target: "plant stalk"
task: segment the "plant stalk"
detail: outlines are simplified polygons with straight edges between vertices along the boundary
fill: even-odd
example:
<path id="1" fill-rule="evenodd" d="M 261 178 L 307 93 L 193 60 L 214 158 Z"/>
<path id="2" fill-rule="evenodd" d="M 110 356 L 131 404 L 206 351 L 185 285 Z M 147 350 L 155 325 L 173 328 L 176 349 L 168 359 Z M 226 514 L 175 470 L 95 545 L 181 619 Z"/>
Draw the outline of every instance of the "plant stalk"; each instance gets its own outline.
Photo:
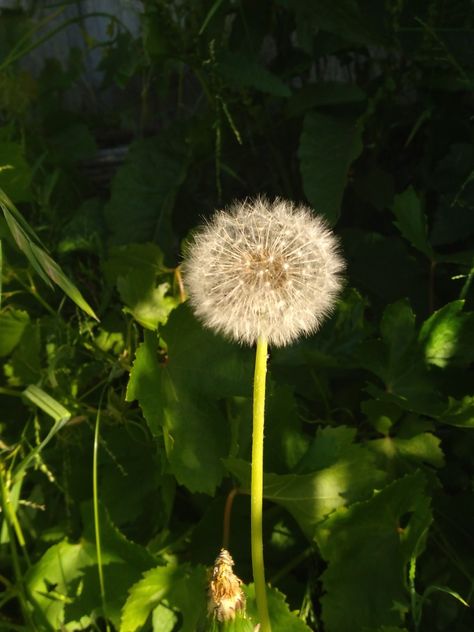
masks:
<path id="1" fill-rule="evenodd" d="M 265 399 L 267 360 L 267 340 L 261 336 L 257 342 L 254 382 L 253 403 L 253 431 L 251 477 L 251 541 L 252 563 L 257 607 L 260 623 L 260 632 L 271 632 L 271 628 L 268 610 L 264 567 L 263 546 L 262 521 L 263 491 L 263 459 Z"/>

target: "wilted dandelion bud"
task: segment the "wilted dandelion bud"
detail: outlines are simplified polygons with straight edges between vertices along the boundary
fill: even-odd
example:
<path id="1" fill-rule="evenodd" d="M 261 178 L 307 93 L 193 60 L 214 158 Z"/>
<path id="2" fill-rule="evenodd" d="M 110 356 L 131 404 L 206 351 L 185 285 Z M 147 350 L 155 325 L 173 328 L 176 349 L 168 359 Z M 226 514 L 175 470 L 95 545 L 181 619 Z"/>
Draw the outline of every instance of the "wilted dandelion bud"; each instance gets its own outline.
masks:
<path id="1" fill-rule="evenodd" d="M 287 345 L 301 335 L 316 331 L 333 308 L 342 284 L 340 274 L 345 265 L 338 251 L 338 241 L 322 219 L 316 216 L 308 209 L 280 199 L 270 202 L 262 197 L 252 201 L 236 202 L 226 211 L 219 211 L 195 236 L 187 251 L 183 269 L 184 280 L 194 311 L 206 326 L 243 343 L 254 344 L 260 336 L 266 338 L 271 345 L 279 346 Z"/>
<path id="2" fill-rule="evenodd" d="M 229 552 L 225 549 L 221 549 L 219 554 L 215 561 L 214 566 L 211 572 L 208 591 L 208 614 L 221 622 L 232 620 L 235 618 L 236 614 L 240 612 L 245 616 L 245 596 L 241 588 L 242 581 L 234 574 L 232 569 L 234 562 Z"/>

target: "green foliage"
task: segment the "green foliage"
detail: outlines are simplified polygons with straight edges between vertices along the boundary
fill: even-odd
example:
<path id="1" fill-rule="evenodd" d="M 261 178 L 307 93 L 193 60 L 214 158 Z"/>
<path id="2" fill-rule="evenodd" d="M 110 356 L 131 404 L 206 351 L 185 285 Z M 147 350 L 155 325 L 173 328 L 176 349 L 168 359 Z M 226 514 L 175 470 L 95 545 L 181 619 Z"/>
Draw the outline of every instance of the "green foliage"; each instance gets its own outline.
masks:
<path id="1" fill-rule="evenodd" d="M 77 14 L 74 2 L 38 11 L 2 8 L 0 19 L 0 359 L 0 630 L 190 631 L 252 631 L 257 623 L 249 548 L 249 500 L 253 351 L 231 344 L 203 328 L 190 312 L 179 266 L 184 245 L 194 227 L 233 200 L 259 194 L 285 197 L 310 205 L 336 227 L 347 264 L 345 291 L 335 311 L 316 334 L 285 349 L 270 349 L 265 433 L 264 544 L 270 615 L 275 632 L 469 632 L 473 630 L 474 545 L 472 541 L 474 425 L 474 142 L 470 125 L 472 114 L 474 10 L 468 0 L 404 2 L 299 0 L 155 2 L 136 14 Z M 247 598 L 247 617 L 223 624 L 207 617 L 207 570 L 222 545 L 224 514 L 230 523 L 229 548 Z M 100 410 L 100 431 L 96 445 L 100 551 L 94 529 L 93 478 L 94 428 Z"/>

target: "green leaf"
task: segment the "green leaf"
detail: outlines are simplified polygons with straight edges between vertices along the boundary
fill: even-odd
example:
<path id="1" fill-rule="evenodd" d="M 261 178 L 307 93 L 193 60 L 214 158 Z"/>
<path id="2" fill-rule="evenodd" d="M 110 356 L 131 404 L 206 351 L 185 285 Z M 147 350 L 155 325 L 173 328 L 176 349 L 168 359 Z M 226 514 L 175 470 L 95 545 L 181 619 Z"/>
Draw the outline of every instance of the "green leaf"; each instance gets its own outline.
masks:
<path id="1" fill-rule="evenodd" d="M 248 88 L 251 87 L 264 93 L 283 98 L 291 96 L 291 92 L 288 86 L 281 80 L 279 76 L 272 73 L 255 59 L 247 54 L 235 52 L 225 52 L 219 59 L 217 67 L 219 73 L 232 85 L 244 87 Z"/>
<path id="2" fill-rule="evenodd" d="M 370 496 L 375 488 L 380 487 L 386 476 L 375 467 L 373 455 L 362 445 L 352 444 L 355 432 L 348 429 L 325 429 L 315 439 L 315 447 L 311 449 L 310 457 L 302 462 L 306 466 L 311 462 L 311 458 L 315 456 L 317 470 L 307 474 L 290 474 L 284 475 L 264 474 L 264 497 L 282 506 L 291 513 L 309 539 L 313 538 L 318 524 L 330 513 L 337 508 Z M 224 461 L 228 470 L 239 479 L 244 489 L 250 489 L 250 463 L 230 457 Z M 340 438 L 342 445 L 337 445 Z"/>
<path id="3" fill-rule="evenodd" d="M 171 140 L 163 135 L 160 139 L 152 138 L 136 142 L 131 146 L 124 165 L 117 172 L 111 184 L 111 198 L 105 209 L 105 214 L 108 227 L 112 234 L 112 241 L 116 244 L 124 244 L 134 242 L 156 241 L 164 251 L 169 252 L 173 247 L 175 241 L 171 225 L 171 216 L 176 195 L 185 176 L 187 167 L 184 146 L 174 150 Z"/>
<path id="4" fill-rule="evenodd" d="M 11 310 L 0 312 L 0 358 L 10 354 L 20 341 L 26 328 L 30 321 L 28 313 L 22 310 Z"/>
<path id="5" fill-rule="evenodd" d="M 442 442 L 434 434 L 427 432 L 421 433 L 409 438 L 387 436 L 381 439 L 376 439 L 368 442 L 367 447 L 383 457 L 386 463 L 385 467 L 389 467 L 398 461 L 412 463 L 418 466 L 424 464 L 428 464 L 438 468 L 444 466 L 444 457 L 443 452 L 440 446 Z"/>
<path id="6" fill-rule="evenodd" d="M 299 616 L 297 612 L 291 612 L 286 600 L 285 595 L 275 588 L 267 587 L 267 593 L 268 607 L 272 632 L 310 632 L 310 629 Z M 247 600 L 247 616 L 251 618 L 256 626 L 259 620 L 256 604 L 255 597 L 254 583 L 243 587 Z"/>
<path id="7" fill-rule="evenodd" d="M 343 118 L 314 112 L 305 115 L 298 154 L 300 161 L 304 192 L 307 198 L 315 210 L 325 216 L 332 225 L 338 220 L 343 195 L 346 184 L 349 167 L 362 151 L 361 129 L 355 118 Z"/>
<path id="8" fill-rule="evenodd" d="M 448 404 L 445 410 L 442 411 L 439 416 L 439 421 L 446 424 L 463 428 L 474 428 L 474 396 L 467 395 L 460 400 L 457 400 L 451 397 L 448 398 Z"/>
<path id="9" fill-rule="evenodd" d="M 130 244 L 123 246 L 114 246 L 110 248 L 109 256 L 103 267 L 106 279 L 111 283 L 116 283 L 119 277 L 124 277 L 132 269 L 137 270 L 146 275 L 152 273 L 156 276 L 164 273 L 168 271 L 163 262 L 163 254 L 160 248 L 156 244 L 148 243 L 143 244 Z"/>
<path id="10" fill-rule="evenodd" d="M 24 156 L 23 148 L 18 144 L 11 142 L 0 142 L 0 188 L 5 191 L 8 196 L 17 202 L 29 201 L 31 197 L 30 190 L 31 176 L 32 178 L 31 170 Z"/>
<path id="11" fill-rule="evenodd" d="M 421 252 L 430 259 L 434 259 L 434 252 L 428 239 L 427 232 L 426 218 L 419 198 L 413 187 L 410 187 L 402 193 L 394 197 L 393 212 L 397 220 L 394 222 L 405 239 L 415 248 Z"/>
<path id="12" fill-rule="evenodd" d="M 38 321 L 34 323 L 28 323 L 26 327 L 19 343 L 14 350 L 10 359 L 4 366 L 4 372 L 10 386 L 20 386 L 38 382 L 41 376 L 41 325 Z M 2 331 L 2 326 L 0 323 L 0 332 Z M 2 334 L 0 333 L 0 340 Z"/>
<path id="13" fill-rule="evenodd" d="M 406 569 L 412 556 L 421 552 L 419 542 L 425 535 L 432 519 L 428 497 L 425 491 L 425 477 L 419 472 L 396 481 L 383 489 L 369 500 L 336 511 L 317 527 L 316 540 L 328 565 L 322 576 L 325 593 L 321 599 L 323 620 L 326 632 L 353 632 L 353 630 L 376 629 L 381 626 L 396 626 L 401 624 L 408 609 L 409 598 L 406 583 Z"/>
<path id="14" fill-rule="evenodd" d="M 167 281 L 156 286 L 156 275 L 152 272 L 145 274 L 139 270 L 130 270 L 126 277 L 119 277 L 117 285 L 121 298 L 126 305 L 124 311 L 132 314 L 135 319 L 144 327 L 148 329 L 155 330 L 159 324 L 164 324 L 170 313 L 179 303 L 180 299 L 169 295 L 170 285 Z"/>
<path id="15" fill-rule="evenodd" d="M 441 368 L 453 365 L 468 366 L 474 358 L 474 314 L 463 312 L 464 301 L 458 300 L 447 304 L 433 314 L 424 322 L 419 335 L 419 341 L 423 349 L 426 362 Z"/>
<path id="16" fill-rule="evenodd" d="M 101 609 L 101 604 L 93 523 L 92 508 L 88 504 L 84 509 L 84 522 L 86 528 L 82 538 L 75 543 L 64 540 L 50 547 L 38 561 L 26 572 L 25 581 L 30 599 L 35 607 L 36 616 L 47 622 L 54 630 L 62 629 L 62 624 L 68 624 L 71 629 L 78 629 L 80 621 L 87 626 Z M 107 599 L 107 614 L 118 628 L 121 609 L 126 599 L 126 595 L 128 587 L 138 580 L 142 573 L 157 563 L 154 558 L 142 547 L 126 540 L 107 518 L 106 514 L 102 512 L 101 521 L 102 559 Z"/>
<path id="17" fill-rule="evenodd" d="M 181 632 L 195 632 L 198 622 L 204 615 L 206 603 L 205 585 L 206 581 L 206 572 L 204 567 L 193 567 L 187 565 L 158 567 L 146 572 L 142 578 L 132 586 L 122 612 L 120 632 L 134 632 L 140 629 L 146 622 L 152 611 L 160 604 L 165 603 L 168 608 L 179 610 L 183 616 L 183 622 L 180 628 Z M 154 615 L 154 627 L 160 624 L 159 618 Z M 168 612 L 162 611 L 166 618 Z"/>
<path id="18" fill-rule="evenodd" d="M 239 395 L 249 396 L 251 386 L 252 364 L 248 351 L 227 342 L 201 327 L 185 304 L 172 312 L 166 325 L 159 330 L 167 345 L 167 359 L 160 363 L 158 356 L 157 338 L 150 332 L 145 332 L 145 342 L 138 348 L 127 390 L 127 401 L 137 399 L 152 433 L 163 437 L 171 471 L 180 483 L 186 485 L 188 489 L 212 494 L 224 473 L 221 459 L 228 455 L 230 447 L 230 426 L 220 402 L 224 398 Z"/>
<path id="19" fill-rule="evenodd" d="M 32 403 L 37 406 L 52 418 L 56 422 L 67 420 L 71 417 L 71 413 L 56 400 L 40 388 L 34 385 L 29 385 L 23 392 L 23 396 Z"/>

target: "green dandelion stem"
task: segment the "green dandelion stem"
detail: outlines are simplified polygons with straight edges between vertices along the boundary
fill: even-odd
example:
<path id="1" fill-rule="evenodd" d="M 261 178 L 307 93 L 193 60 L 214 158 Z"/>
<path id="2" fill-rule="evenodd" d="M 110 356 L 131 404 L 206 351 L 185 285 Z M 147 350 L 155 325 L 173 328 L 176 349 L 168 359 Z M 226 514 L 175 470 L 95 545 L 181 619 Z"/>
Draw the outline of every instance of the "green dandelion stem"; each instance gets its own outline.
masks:
<path id="1" fill-rule="evenodd" d="M 262 632 L 271 632 L 271 626 L 268 611 L 263 552 L 262 517 L 263 493 L 263 459 L 265 398 L 267 359 L 267 339 L 261 336 L 257 342 L 256 358 L 254 378 L 253 427 L 251 486 L 251 540 L 252 562 L 257 608 Z"/>

